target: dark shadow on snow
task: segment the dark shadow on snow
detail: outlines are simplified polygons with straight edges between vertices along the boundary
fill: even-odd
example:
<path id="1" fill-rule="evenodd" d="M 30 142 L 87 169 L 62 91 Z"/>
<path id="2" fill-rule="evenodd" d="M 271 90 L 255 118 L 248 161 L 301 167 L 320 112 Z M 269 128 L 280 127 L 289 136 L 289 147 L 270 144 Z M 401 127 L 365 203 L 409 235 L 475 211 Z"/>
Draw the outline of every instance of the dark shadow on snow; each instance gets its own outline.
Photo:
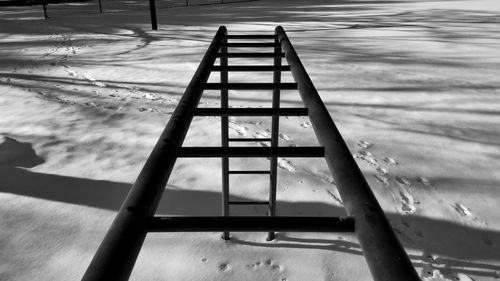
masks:
<path id="1" fill-rule="evenodd" d="M 468 259 L 499 259 L 500 233 L 492 230 L 476 228 L 448 221 L 418 216 L 388 213 L 387 216 L 405 247 L 424 251 L 424 256 L 410 256 L 416 266 L 438 266 L 469 274 L 492 277 L 500 267 L 486 264 L 462 261 Z M 132 185 L 126 183 L 95 180 L 34 172 L 24 169 L 43 163 L 43 159 L 37 155 L 29 143 L 22 143 L 7 137 L 0 147 L 0 155 L 5 161 L 0 162 L 0 192 L 8 193 L 48 200 L 117 211 Z M 196 216 L 215 216 L 220 214 L 221 196 L 219 192 L 183 189 L 175 186 L 168 186 L 157 210 L 157 214 Z M 296 237 L 288 233 L 280 233 L 274 243 L 258 243 L 233 239 L 233 243 L 264 247 L 281 247 L 315 249 L 338 251 L 358 255 L 362 254 L 358 244 L 338 239 L 307 239 Z M 285 216 L 345 216 L 344 209 L 333 205 L 320 202 L 299 202 L 278 201 L 278 214 Z M 255 209 L 248 209 L 239 215 L 254 215 L 259 212 Z M 429 262 L 429 254 L 439 255 L 438 259 Z M 248 198 L 233 196 L 233 200 L 248 200 Z"/>

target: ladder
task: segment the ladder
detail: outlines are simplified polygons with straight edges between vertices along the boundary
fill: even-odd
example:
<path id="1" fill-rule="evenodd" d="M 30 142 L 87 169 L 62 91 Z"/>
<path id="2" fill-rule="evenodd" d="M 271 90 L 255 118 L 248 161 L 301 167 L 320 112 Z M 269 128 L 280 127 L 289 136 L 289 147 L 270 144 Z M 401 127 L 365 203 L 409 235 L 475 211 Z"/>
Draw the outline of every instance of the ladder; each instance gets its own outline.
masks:
<path id="1" fill-rule="evenodd" d="M 280 43 L 275 35 L 243 35 L 226 35 L 221 42 L 220 55 L 220 66 L 212 66 L 212 71 L 220 71 L 221 97 L 221 108 L 228 108 L 229 104 L 228 91 L 229 87 L 254 90 L 268 85 L 249 84 L 245 85 L 228 84 L 228 72 L 271 72 L 273 76 L 273 84 L 268 86 L 272 91 L 272 107 L 260 114 L 254 109 L 234 109 L 232 115 L 244 115 L 254 114 L 272 116 L 270 138 L 229 138 L 229 124 L 227 115 L 221 116 L 221 141 L 222 147 L 229 147 L 231 142 L 265 142 L 274 148 L 278 148 L 279 126 L 279 116 L 307 116 L 307 108 L 294 108 L 280 109 L 280 94 L 281 90 L 298 88 L 296 83 L 281 83 L 281 71 L 290 71 L 290 66 L 282 66 L 282 52 Z M 268 205 L 268 216 L 276 217 L 277 164 L 279 159 L 275 156 L 270 158 L 270 165 L 269 170 L 229 170 L 229 157 L 222 157 L 222 186 L 223 216 L 230 216 L 230 205 Z M 269 201 L 230 201 L 229 188 L 230 175 L 243 175 L 254 174 L 269 175 Z M 268 56 L 273 59 L 273 65 L 228 65 L 228 57 L 251 56 Z M 245 54 L 233 52 L 229 53 L 228 49 L 249 48 L 273 49 L 272 53 L 253 53 Z M 322 151 L 315 149 L 320 155 L 314 155 L 314 148 L 302 148 L 306 154 L 309 150 L 309 155 L 304 154 L 303 156 L 321 156 Z M 267 241 L 275 239 L 275 234 L 271 230 L 268 234 Z M 271 42 L 228 42 L 233 41 L 268 40 Z M 227 230 L 223 235 L 223 239 L 227 240 L 231 239 Z M 208 84 L 208 88 L 217 88 L 217 85 Z M 298 153 L 298 149 L 293 149 Z M 227 87 L 223 87 L 224 83 Z"/>
<path id="2" fill-rule="evenodd" d="M 393 231 L 383 211 L 353 158 L 308 75 L 283 28 L 278 26 L 273 35 L 250 34 L 228 34 L 225 27 L 221 25 L 186 90 L 118 213 L 83 277 L 82 281 L 128 280 L 147 233 L 152 232 L 223 232 L 222 239 L 229 240 L 231 231 L 268 232 L 267 240 L 274 240 L 276 231 L 305 232 L 355 232 L 374 280 L 379 281 L 407 281 L 420 280 L 405 251 Z M 286 217 L 276 216 L 277 157 L 324 157 L 336 183 L 347 213 L 351 217 Z M 179 217 L 155 216 L 155 212 L 177 158 L 222 158 L 222 216 L 212 217 Z M 308 116 L 321 147 L 279 147 L 278 142 L 280 116 Z M 229 177 L 234 174 L 267 174 L 270 180 L 269 201 L 231 201 L 229 194 Z M 221 116 L 221 147 L 182 147 L 183 141 L 194 116 Z M 271 136 L 267 138 L 229 138 L 229 116 L 271 116 Z M 272 90 L 272 106 L 267 108 L 230 108 L 228 91 L 233 89 L 242 90 Z M 230 157 L 265 157 L 270 159 L 269 170 L 229 170 Z M 273 83 L 229 83 L 228 72 L 273 72 Z M 268 205 L 268 216 L 230 216 L 230 206 L 244 204 Z M 280 108 L 280 94 L 282 90 L 298 90 L 305 107 L 301 108 Z M 220 90 L 221 108 L 197 108 L 204 90 Z M 273 65 L 229 65 L 228 58 L 273 58 Z M 250 146 L 246 147 L 230 146 L 234 142 L 257 142 L 265 141 L 271 145 L 263 147 Z M 239 47 L 272 48 L 273 52 L 234 52 Z M 291 71 L 295 83 L 281 83 L 282 71 Z M 206 83 L 212 72 L 220 72 L 220 83 Z M 241 42 L 240 39 L 253 40 L 257 42 Z M 271 42 L 260 42 L 261 39 L 270 39 Z M 289 65 L 281 64 L 284 57 Z M 218 57 L 220 64 L 215 65 Z"/>

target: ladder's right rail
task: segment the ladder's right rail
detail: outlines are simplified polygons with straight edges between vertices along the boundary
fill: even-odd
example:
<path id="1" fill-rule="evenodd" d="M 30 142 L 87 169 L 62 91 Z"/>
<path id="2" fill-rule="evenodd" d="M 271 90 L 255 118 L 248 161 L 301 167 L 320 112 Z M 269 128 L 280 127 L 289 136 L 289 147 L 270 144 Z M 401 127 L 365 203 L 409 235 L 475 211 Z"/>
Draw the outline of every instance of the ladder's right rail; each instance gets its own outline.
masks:
<path id="1" fill-rule="evenodd" d="M 283 28 L 278 26 L 275 31 L 287 61 L 291 69 L 292 75 L 298 86 L 298 91 L 305 106 L 308 110 L 308 114 L 319 143 L 325 148 L 325 159 L 335 181 L 348 215 L 354 217 L 356 221 L 356 234 L 366 260 L 375 281 L 407 281 L 420 280 L 407 254 L 392 229 L 382 209 L 354 159 L 305 69 Z"/>

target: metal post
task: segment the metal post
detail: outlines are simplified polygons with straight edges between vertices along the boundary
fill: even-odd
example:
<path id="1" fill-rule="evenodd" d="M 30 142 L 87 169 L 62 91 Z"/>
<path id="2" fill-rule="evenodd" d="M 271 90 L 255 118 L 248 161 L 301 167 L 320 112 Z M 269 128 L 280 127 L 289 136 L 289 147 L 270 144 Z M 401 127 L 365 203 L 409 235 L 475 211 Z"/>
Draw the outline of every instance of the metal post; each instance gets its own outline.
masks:
<path id="1" fill-rule="evenodd" d="M 222 198 L 223 203 L 222 210 L 223 216 L 230 216 L 229 203 L 229 157 L 221 157 L 222 165 Z M 229 143 L 228 138 L 229 138 L 228 117 L 226 114 L 221 117 L 221 147 L 228 147 Z M 228 93 L 228 89 L 221 89 L 221 108 L 228 108 L 229 104 Z M 220 83 L 228 83 L 228 70 L 220 71 Z M 220 56 L 220 67 L 228 67 L 228 58 L 224 56 Z M 230 240 L 230 235 L 227 231 L 223 233 L 222 239 L 226 240 Z M 220 52 L 223 54 L 227 54 L 227 46 L 223 45 Z M 227 38 L 223 38 L 223 43 L 227 43 Z"/>
<path id="2" fill-rule="evenodd" d="M 102 5 L 101 0 L 98 0 L 99 8 L 99 13 L 102 13 Z"/>
<path id="3" fill-rule="evenodd" d="M 325 160 L 334 178 L 348 215 L 354 217 L 356 221 L 356 232 L 359 242 L 372 275 L 375 281 L 415 281 L 420 280 L 405 251 L 393 231 L 384 213 L 349 150 L 309 77 L 282 27 L 278 26 L 276 31 L 287 61 L 291 68 L 292 75 L 298 84 L 299 93 L 304 104 L 308 109 L 310 119 L 319 143 L 325 147 Z"/>
<path id="4" fill-rule="evenodd" d="M 157 20 L 156 9 L 155 0 L 149 0 L 150 5 L 151 23 L 153 31 L 158 29 L 157 24 Z"/>
<path id="5" fill-rule="evenodd" d="M 47 7 L 47 3 L 45 0 L 42 5 L 43 6 L 44 16 L 45 19 L 49 19 L 47 12 L 46 5 Z"/>
<path id="6" fill-rule="evenodd" d="M 188 6 L 189 6 L 188 0 L 185 1 L 187 7 Z"/>
<path id="7" fill-rule="evenodd" d="M 222 25 L 218 31 L 186 90 L 154 148 L 118 213 L 83 277 L 82 281 L 123 281 L 128 280 L 146 235 L 149 221 L 155 212 L 175 163 L 177 156 L 177 152 L 182 145 L 191 122 L 195 110 L 203 92 L 203 87 L 210 74 L 210 68 L 214 62 L 222 40 L 226 32 L 226 28 Z"/>
<path id="8" fill-rule="evenodd" d="M 272 157 L 270 160 L 270 181 L 269 204 L 269 208 L 268 215 L 273 217 L 276 216 L 276 207 L 277 185 L 277 157 Z M 271 134 L 271 147 L 278 147 L 279 131 L 279 115 L 272 115 Z M 275 56 L 274 61 L 274 65 L 276 69 L 273 73 L 273 83 L 277 84 L 281 83 L 281 71 L 278 69 L 281 65 L 282 60 L 280 56 Z M 273 89 L 272 108 L 280 108 L 280 89 Z M 274 240 L 275 236 L 275 232 L 269 232 L 267 239 L 269 241 Z M 281 48 L 279 45 L 274 48 L 275 55 L 281 53 Z M 276 38 L 274 43 L 279 43 L 278 39 Z"/>

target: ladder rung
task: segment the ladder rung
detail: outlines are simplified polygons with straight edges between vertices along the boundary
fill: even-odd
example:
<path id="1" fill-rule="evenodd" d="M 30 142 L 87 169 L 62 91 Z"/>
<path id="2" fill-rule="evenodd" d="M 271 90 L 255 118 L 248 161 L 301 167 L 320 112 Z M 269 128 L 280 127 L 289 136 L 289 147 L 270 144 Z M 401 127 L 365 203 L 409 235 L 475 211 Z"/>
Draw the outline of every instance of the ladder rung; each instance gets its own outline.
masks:
<path id="1" fill-rule="evenodd" d="M 217 57 L 240 58 L 268 58 L 281 57 L 285 57 L 285 53 L 272 53 L 252 52 L 242 52 L 240 53 L 223 53 L 225 54 L 219 53 L 217 55 Z"/>
<path id="2" fill-rule="evenodd" d="M 194 116 L 307 116 L 308 112 L 307 108 L 197 108 L 194 113 Z"/>
<path id="3" fill-rule="evenodd" d="M 276 47 L 281 46 L 279 45 L 281 44 L 272 42 L 273 43 L 261 42 L 247 42 L 243 43 L 222 43 L 221 46 L 232 47 Z"/>
<path id="4" fill-rule="evenodd" d="M 178 157 L 191 158 L 207 158 L 230 157 L 304 157 L 324 157 L 324 147 L 182 147 L 178 149 Z"/>
<path id="5" fill-rule="evenodd" d="M 210 90 L 268 90 L 272 90 L 276 89 L 285 90 L 293 90 L 297 89 L 297 83 L 205 83 L 205 89 Z"/>
<path id="6" fill-rule="evenodd" d="M 288 65 L 283 66 L 265 65 L 241 65 L 237 66 L 214 66 L 212 67 L 212 71 L 228 71 L 241 72 L 262 71 L 290 71 L 290 66 Z"/>
<path id="7" fill-rule="evenodd" d="M 274 35 L 269 35 L 251 34 L 236 34 L 234 35 L 226 35 L 226 38 L 229 39 L 274 39 L 277 37 Z"/>
<path id="8" fill-rule="evenodd" d="M 233 142 L 268 142 L 272 140 L 271 138 L 228 138 L 228 141 Z"/>
<path id="9" fill-rule="evenodd" d="M 151 218 L 148 227 L 148 232 L 220 232 L 224 231 L 239 232 L 258 232 L 279 231 L 302 232 L 355 232 L 355 223 L 354 218 L 348 217 L 344 218 L 340 217 L 255 217 L 248 216 L 220 217 L 170 217 L 159 216 Z"/>
<path id="10" fill-rule="evenodd" d="M 239 170 L 235 171 L 228 171 L 228 174 L 270 174 L 270 171 L 264 170 Z"/>
<path id="11" fill-rule="evenodd" d="M 229 201 L 229 204 L 234 205 L 269 205 L 269 202 L 267 201 Z"/>

